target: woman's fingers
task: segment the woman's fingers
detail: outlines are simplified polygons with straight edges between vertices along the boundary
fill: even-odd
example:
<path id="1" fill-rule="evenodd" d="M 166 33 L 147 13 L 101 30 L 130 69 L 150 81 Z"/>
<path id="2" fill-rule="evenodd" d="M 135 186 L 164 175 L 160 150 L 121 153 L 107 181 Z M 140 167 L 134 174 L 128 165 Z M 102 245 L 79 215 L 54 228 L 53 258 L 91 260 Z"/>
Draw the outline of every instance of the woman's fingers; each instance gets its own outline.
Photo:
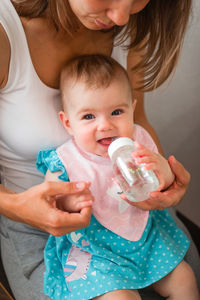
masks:
<path id="1" fill-rule="evenodd" d="M 159 201 L 155 201 L 150 199 L 140 202 L 133 202 L 126 199 L 126 200 L 130 205 L 134 206 L 143 210 L 149 210 L 158 209 L 162 209 L 160 210 L 164 209 L 164 206 L 163 208 Z"/>
<path id="2" fill-rule="evenodd" d="M 162 192 L 156 191 L 152 192 L 151 191 L 150 198 L 144 201 L 140 202 L 131 202 L 127 200 L 130 204 L 143 210 L 152 210 L 157 209 L 162 210 L 169 207 L 177 205 L 181 200 L 186 191 L 185 187 L 177 185 L 178 184 L 174 183 L 165 191 L 160 191 Z"/>
<path id="3" fill-rule="evenodd" d="M 88 183 L 84 182 L 57 182 L 51 181 L 53 182 L 45 182 L 41 185 L 43 190 L 42 191 L 43 195 L 54 196 L 64 194 L 70 194 L 77 193 L 84 190 L 84 189 L 88 188 Z"/>
<path id="4" fill-rule="evenodd" d="M 180 162 L 176 160 L 174 156 L 170 156 L 168 160 L 168 162 L 172 170 L 172 171 L 176 177 L 176 183 L 181 186 L 187 186 L 189 184 L 191 176 L 190 174 L 183 166 Z"/>
<path id="5" fill-rule="evenodd" d="M 70 213 L 59 210 L 58 209 L 54 211 L 48 228 L 48 232 L 55 236 L 60 236 L 85 227 L 89 226 L 90 222 L 91 214 L 92 210 L 91 207 L 85 207 L 78 213 Z"/>

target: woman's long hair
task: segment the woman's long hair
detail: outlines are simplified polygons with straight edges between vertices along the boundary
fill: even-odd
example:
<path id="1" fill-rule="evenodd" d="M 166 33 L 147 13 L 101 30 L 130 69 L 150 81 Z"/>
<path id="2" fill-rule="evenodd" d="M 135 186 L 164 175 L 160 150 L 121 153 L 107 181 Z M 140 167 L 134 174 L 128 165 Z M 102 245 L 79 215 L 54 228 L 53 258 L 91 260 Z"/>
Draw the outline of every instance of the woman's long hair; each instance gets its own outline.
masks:
<path id="1" fill-rule="evenodd" d="M 122 42 L 131 36 L 131 42 L 127 48 L 144 53 L 141 58 L 141 60 L 133 69 L 134 72 L 141 71 L 144 75 L 144 81 L 141 82 L 141 88 L 145 91 L 154 89 L 161 85 L 169 76 L 175 68 L 180 52 L 191 9 L 192 0 L 151 0 L 141 12 L 131 16 L 129 22 L 122 32 L 123 27 L 114 26 L 113 31 L 113 35 L 116 39 L 118 44 L 122 44 Z M 68 1 L 64 0 L 13 0 L 12 2 L 19 15 L 29 18 L 33 18 L 41 16 L 47 8 L 49 16 L 57 30 L 61 28 L 73 35 L 74 30 L 78 30 L 79 23 L 76 17 L 71 10 Z"/>

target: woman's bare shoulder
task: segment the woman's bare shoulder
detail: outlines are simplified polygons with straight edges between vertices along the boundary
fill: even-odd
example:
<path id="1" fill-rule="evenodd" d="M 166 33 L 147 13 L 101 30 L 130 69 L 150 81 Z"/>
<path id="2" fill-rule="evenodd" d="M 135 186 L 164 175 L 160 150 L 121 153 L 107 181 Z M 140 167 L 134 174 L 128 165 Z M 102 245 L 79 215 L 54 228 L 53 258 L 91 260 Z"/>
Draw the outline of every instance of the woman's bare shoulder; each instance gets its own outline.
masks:
<path id="1" fill-rule="evenodd" d="M 10 44 L 7 36 L 6 33 L 1 24 L 0 25 L 0 46 L 1 44 L 0 51 L 0 88 L 2 88 L 6 85 L 8 77 L 9 66 L 10 56 L 11 51 L 10 48 Z"/>

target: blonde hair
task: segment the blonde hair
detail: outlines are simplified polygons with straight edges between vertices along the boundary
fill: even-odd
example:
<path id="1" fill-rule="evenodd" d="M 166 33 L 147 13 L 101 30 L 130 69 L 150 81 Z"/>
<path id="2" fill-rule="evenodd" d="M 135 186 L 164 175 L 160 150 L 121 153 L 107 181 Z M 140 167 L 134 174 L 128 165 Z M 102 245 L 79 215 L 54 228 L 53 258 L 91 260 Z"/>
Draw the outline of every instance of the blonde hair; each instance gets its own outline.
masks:
<path id="1" fill-rule="evenodd" d="M 122 32 L 123 27 L 116 26 L 112 29 L 113 33 L 113 38 L 117 36 L 117 44 L 122 44 L 123 41 L 130 37 L 132 38 L 128 48 L 137 51 L 144 49 L 144 54 L 141 58 L 141 60 L 133 69 L 133 71 L 140 71 L 144 74 L 145 78 L 141 85 L 141 89 L 146 90 L 151 90 L 156 88 L 162 84 L 169 76 L 175 68 L 177 63 L 190 13 L 192 0 L 150 0 L 146 7 L 141 11 L 131 16 L 125 30 Z M 33 18 L 41 16 L 48 7 L 49 17 L 58 31 L 61 28 L 72 34 L 79 26 L 78 20 L 73 13 L 67 0 L 12 0 L 13 3 L 19 15 L 24 17 Z"/>

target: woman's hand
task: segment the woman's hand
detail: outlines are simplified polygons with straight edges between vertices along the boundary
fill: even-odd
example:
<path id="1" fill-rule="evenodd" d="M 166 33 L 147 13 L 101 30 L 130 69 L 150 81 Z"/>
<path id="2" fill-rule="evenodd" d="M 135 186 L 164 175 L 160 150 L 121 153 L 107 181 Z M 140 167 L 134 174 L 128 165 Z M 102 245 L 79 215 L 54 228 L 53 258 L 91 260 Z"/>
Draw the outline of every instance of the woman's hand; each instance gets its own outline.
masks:
<path id="1" fill-rule="evenodd" d="M 75 195 L 79 196 L 87 188 L 87 199 L 93 201 L 93 197 L 88 191 L 88 183 L 80 182 L 45 182 L 41 184 L 33 187 L 22 193 L 16 194 L 7 194 L 8 201 L 6 201 L 6 205 L 2 211 L 3 214 L 12 220 L 24 223 L 48 232 L 53 235 L 58 236 L 71 232 L 89 225 L 91 213 L 91 206 L 82 208 L 78 213 L 70 213 L 57 208 L 56 200 L 58 196 L 64 195 L 66 200 L 67 195 Z"/>
<path id="2" fill-rule="evenodd" d="M 181 200 L 185 194 L 189 183 L 190 181 L 190 175 L 188 171 L 184 168 L 182 164 L 175 159 L 174 156 L 170 156 L 168 160 L 169 166 L 170 164 L 171 169 L 175 176 L 175 179 L 171 186 L 166 190 L 161 192 L 156 191 L 151 193 L 149 199 L 141 202 L 131 202 L 127 200 L 126 201 L 132 205 L 141 209 L 146 210 L 150 210 L 157 209 L 161 210 L 169 207 L 177 205 Z"/>
<path id="3" fill-rule="evenodd" d="M 85 184 L 85 188 L 82 192 L 78 193 L 69 194 L 66 196 L 60 196 L 56 197 L 56 207 L 64 211 L 73 212 L 80 212 L 83 208 L 92 206 L 93 202 L 93 201 L 89 187 L 90 187 L 90 182 L 86 183 Z"/>

